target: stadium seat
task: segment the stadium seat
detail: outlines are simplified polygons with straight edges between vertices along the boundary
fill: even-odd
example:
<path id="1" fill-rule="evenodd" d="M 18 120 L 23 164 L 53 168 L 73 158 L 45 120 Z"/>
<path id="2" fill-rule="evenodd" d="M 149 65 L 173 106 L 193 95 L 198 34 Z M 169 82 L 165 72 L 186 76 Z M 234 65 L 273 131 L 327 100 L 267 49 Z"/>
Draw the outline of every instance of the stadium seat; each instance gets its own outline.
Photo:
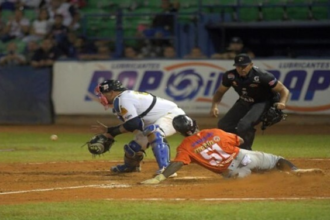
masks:
<path id="1" fill-rule="evenodd" d="M 120 8 L 125 9 L 135 9 L 137 7 L 138 3 L 138 1 L 130 0 L 112 0 L 112 3 L 116 5 Z"/>
<path id="2" fill-rule="evenodd" d="M 84 15 L 87 14 L 102 14 L 109 13 L 109 12 L 102 9 L 94 8 L 84 8 L 84 10 L 82 10 L 82 12 Z"/>
<path id="3" fill-rule="evenodd" d="M 242 6 L 247 5 L 257 5 L 261 3 L 263 3 L 263 1 L 261 0 L 241 0 L 240 3 Z"/>
<path id="4" fill-rule="evenodd" d="M 278 21 L 282 20 L 283 14 L 283 8 L 281 7 L 264 7 L 262 10 L 265 22 L 266 21 Z"/>
<path id="5" fill-rule="evenodd" d="M 105 17 L 89 17 L 87 20 L 87 37 L 91 37 L 95 38 L 99 37 L 106 38 L 112 38 L 115 36 L 116 30 L 116 19 L 112 18 L 108 16 L 103 16 Z"/>
<path id="6" fill-rule="evenodd" d="M 19 53 L 23 53 L 24 50 L 26 46 L 26 43 L 25 43 L 20 40 L 15 40 L 16 46 L 17 44 L 17 49 Z"/>
<path id="7" fill-rule="evenodd" d="M 6 46 L 1 40 L 0 42 L 0 55 L 4 54 L 6 50 Z"/>
<path id="8" fill-rule="evenodd" d="M 199 8 L 197 7 L 190 7 L 188 8 L 180 9 L 179 13 L 178 11 L 178 15 L 177 17 L 179 22 L 182 23 L 189 23 L 193 21 L 197 18 L 198 14 L 197 15 Z"/>
<path id="9" fill-rule="evenodd" d="M 28 10 L 24 10 L 24 17 L 28 18 L 30 22 L 32 22 L 36 19 L 38 18 L 38 12 L 34 10 L 30 9 L 26 9 Z"/>
<path id="10" fill-rule="evenodd" d="M 151 14 L 156 12 L 149 8 L 136 8 L 135 10 L 130 12 L 130 16 L 126 16 L 128 17 L 124 19 L 126 20 L 134 23 L 137 28 L 137 25 L 141 23 L 142 24 L 151 24 L 152 20 L 155 15 L 156 14 Z"/>
<path id="11" fill-rule="evenodd" d="M 312 10 L 314 17 L 318 20 L 327 20 L 328 18 L 328 8 L 324 7 L 313 7 Z"/>
<path id="12" fill-rule="evenodd" d="M 142 4 L 145 8 L 150 8 L 155 10 L 159 9 L 157 10 L 161 10 L 161 1 L 157 1 L 157 0 L 156 1 L 152 0 L 144 0 Z"/>
<path id="13" fill-rule="evenodd" d="M 258 19 L 258 8 L 240 8 L 239 11 L 239 21 L 244 22 L 248 22 L 257 21 Z"/>
<path id="14" fill-rule="evenodd" d="M 1 12 L 1 16 L 3 20 L 7 21 L 12 17 L 14 16 L 14 12 L 10 10 L 2 10 Z"/>
<path id="15" fill-rule="evenodd" d="M 212 6 L 216 4 L 216 1 L 219 5 L 220 2 L 219 1 L 211 0 L 203 0 L 202 3 L 202 5 Z"/>
<path id="16" fill-rule="evenodd" d="M 308 17 L 308 7 L 288 7 L 287 10 L 288 16 L 290 19 L 291 20 L 309 20 L 307 19 Z"/>

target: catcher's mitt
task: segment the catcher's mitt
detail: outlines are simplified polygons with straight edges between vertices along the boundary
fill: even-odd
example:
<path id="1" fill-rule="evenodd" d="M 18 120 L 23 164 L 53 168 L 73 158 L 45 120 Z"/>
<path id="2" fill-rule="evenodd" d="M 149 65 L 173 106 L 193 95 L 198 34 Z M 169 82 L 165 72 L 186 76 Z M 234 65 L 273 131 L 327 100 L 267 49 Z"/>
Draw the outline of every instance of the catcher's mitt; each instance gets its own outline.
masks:
<path id="1" fill-rule="evenodd" d="M 285 120 L 285 119 L 287 115 L 282 112 L 282 110 L 280 110 L 275 107 L 270 107 L 264 114 L 262 118 L 262 124 L 261 129 L 264 130 L 268 127 L 277 123 L 281 121 L 281 120 Z"/>
<path id="2" fill-rule="evenodd" d="M 88 142 L 87 143 L 88 149 L 91 154 L 95 156 L 96 155 L 100 155 L 110 150 L 111 147 L 115 141 L 114 139 L 110 138 L 108 138 L 102 134 L 100 134 L 95 136 Z"/>

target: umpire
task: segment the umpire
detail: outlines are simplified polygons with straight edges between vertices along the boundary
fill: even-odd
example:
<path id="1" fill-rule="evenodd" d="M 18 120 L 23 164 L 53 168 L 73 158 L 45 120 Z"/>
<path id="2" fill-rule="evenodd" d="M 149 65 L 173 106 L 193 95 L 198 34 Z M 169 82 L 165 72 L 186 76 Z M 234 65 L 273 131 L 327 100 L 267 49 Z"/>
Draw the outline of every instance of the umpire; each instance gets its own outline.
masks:
<path id="1" fill-rule="evenodd" d="M 214 94 L 210 114 L 214 117 L 218 117 L 219 112 L 217 106 L 221 101 L 223 96 L 229 89 L 232 86 L 239 96 L 239 98 L 231 108 L 218 122 L 218 128 L 236 134 L 244 139 L 244 143 L 239 147 L 244 149 L 251 150 L 255 135 L 256 130 L 254 127 L 263 120 L 263 118 L 271 108 L 273 105 L 277 111 L 281 112 L 281 110 L 285 109 L 289 94 L 289 90 L 269 72 L 262 70 L 255 66 L 254 67 L 250 57 L 246 54 L 238 54 L 234 59 L 234 66 L 237 68 L 227 71 L 223 76 L 222 83 Z"/>

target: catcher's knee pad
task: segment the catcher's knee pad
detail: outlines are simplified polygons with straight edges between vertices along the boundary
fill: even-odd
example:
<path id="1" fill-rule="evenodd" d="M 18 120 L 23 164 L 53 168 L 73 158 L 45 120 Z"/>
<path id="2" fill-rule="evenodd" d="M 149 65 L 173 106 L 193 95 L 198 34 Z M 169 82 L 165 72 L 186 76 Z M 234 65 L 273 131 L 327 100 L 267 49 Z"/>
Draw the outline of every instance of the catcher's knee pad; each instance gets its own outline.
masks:
<path id="1" fill-rule="evenodd" d="M 170 162 L 170 148 L 167 142 L 164 138 L 164 134 L 158 125 L 150 125 L 146 127 L 144 131 L 144 135 L 148 136 L 149 143 L 152 148 L 154 156 L 155 156 L 157 162 L 160 169 L 162 169 L 168 166 Z"/>
<path id="2" fill-rule="evenodd" d="M 114 172 L 120 173 L 121 172 L 133 172 L 138 171 L 138 173 L 141 169 L 140 166 L 140 162 L 143 160 L 144 156 L 144 151 L 142 150 L 142 146 L 140 146 L 136 141 L 132 141 L 128 144 L 124 145 L 124 149 L 125 153 L 124 158 L 124 164 L 115 166 L 110 169 Z"/>
<path id="3" fill-rule="evenodd" d="M 144 151 L 142 150 L 142 146 L 140 146 L 137 142 L 133 140 L 128 144 L 124 145 L 124 149 L 125 153 L 124 163 L 131 166 L 139 166 L 144 157 Z"/>

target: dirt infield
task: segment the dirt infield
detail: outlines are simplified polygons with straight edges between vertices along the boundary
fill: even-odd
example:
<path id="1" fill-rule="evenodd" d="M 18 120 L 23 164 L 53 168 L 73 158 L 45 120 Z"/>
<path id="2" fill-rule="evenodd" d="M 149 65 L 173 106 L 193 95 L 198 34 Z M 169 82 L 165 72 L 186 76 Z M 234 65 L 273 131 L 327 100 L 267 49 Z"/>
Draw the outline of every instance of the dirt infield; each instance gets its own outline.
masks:
<path id="1" fill-rule="evenodd" d="M 137 183 L 151 177 L 157 166 L 155 162 L 147 162 L 143 164 L 143 172 L 118 175 L 111 174 L 107 169 L 117 163 L 102 161 L 90 161 L 74 163 L 12 164 L 0 164 L 0 174 L 1 178 L 0 189 L 0 205 L 36 202 L 42 202 L 107 199 L 116 200 L 151 199 L 155 200 L 170 199 L 176 200 L 181 199 L 189 200 L 196 199 L 213 200 L 250 199 L 272 199 L 330 199 L 329 160 L 294 160 L 294 162 L 302 167 L 312 167 L 317 166 L 326 170 L 326 175 L 308 175 L 299 177 L 294 175 L 277 172 L 255 174 L 245 179 L 227 180 L 196 165 L 187 166 L 178 172 L 178 177 L 167 180 L 158 186 L 142 186 Z"/>
<path id="2" fill-rule="evenodd" d="M 293 200 L 304 199 L 330 199 L 330 159 L 293 159 L 294 163 L 303 168 L 319 167 L 325 170 L 326 175 L 308 175 L 299 177 L 294 175 L 275 171 L 261 174 L 255 174 L 245 179 L 233 180 L 227 180 L 196 165 L 187 166 L 178 172 L 178 177 L 167 180 L 158 186 L 142 186 L 137 182 L 150 178 L 157 168 L 156 162 L 145 162 L 142 167 L 142 172 L 114 175 L 109 172 L 109 167 L 119 163 L 106 161 L 102 157 L 102 160 L 96 159 L 91 161 L 44 163 L 20 163 L 8 164 L 0 163 L 0 205 L 37 202 L 64 201 L 109 199 L 114 200 L 123 199 L 132 200 L 136 199 L 143 200 L 181 199 L 186 200 L 200 199 L 205 200 L 252 200 L 256 199 L 275 200 L 289 199 Z M 90 132 L 88 126 L 75 125 L 71 126 L 60 124 L 61 125 L 38 126 L 0 126 L 1 132 L 31 132 L 52 133 L 59 130 L 63 132 Z M 271 134 L 289 133 L 312 134 L 330 134 L 330 125 L 287 125 L 272 126 L 267 132 Z"/>

